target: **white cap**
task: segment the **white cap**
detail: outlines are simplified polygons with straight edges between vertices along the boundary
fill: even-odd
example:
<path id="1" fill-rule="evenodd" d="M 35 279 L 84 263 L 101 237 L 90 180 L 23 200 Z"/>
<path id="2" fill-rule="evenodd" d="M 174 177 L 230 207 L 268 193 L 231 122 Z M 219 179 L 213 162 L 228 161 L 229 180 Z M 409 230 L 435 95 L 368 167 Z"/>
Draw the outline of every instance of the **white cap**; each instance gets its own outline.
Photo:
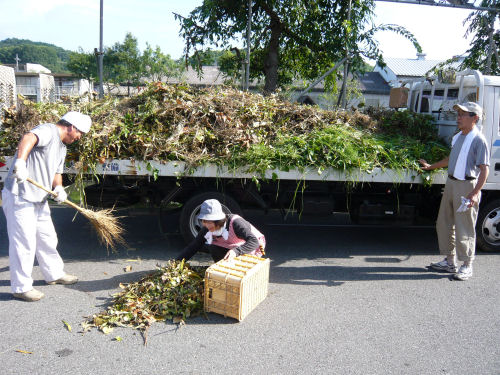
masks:
<path id="1" fill-rule="evenodd" d="M 87 115 L 85 115 L 79 112 L 74 111 L 70 111 L 61 117 L 61 120 L 63 120 L 69 123 L 79 130 L 80 131 L 84 133 L 86 133 L 90 130 L 91 124 L 91 118 Z"/>
<path id="2" fill-rule="evenodd" d="M 480 118 L 478 119 L 482 119 L 483 113 L 481 106 L 474 102 L 464 102 L 466 103 L 456 104 L 453 107 L 454 111 L 460 109 L 466 112 L 474 113 Z"/>
<path id="3" fill-rule="evenodd" d="M 220 220 L 225 219 L 226 216 L 222 209 L 222 207 L 219 201 L 215 199 L 210 199 L 203 202 L 200 209 L 200 214 L 198 215 L 198 219 L 201 220 L 217 221 Z"/>

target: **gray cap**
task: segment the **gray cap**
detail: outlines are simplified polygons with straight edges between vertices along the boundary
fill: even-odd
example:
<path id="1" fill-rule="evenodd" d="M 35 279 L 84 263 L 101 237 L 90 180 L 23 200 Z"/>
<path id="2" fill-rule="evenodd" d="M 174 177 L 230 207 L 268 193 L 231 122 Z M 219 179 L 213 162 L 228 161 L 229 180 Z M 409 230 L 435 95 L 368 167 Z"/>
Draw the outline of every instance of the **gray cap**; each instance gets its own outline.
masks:
<path id="1" fill-rule="evenodd" d="M 482 107 L 476 103 L 474 102 L 466 102 L 459 104 L 455 104 L 453 107 L 454 111 L 460 109 L 466 112 L 469 112 L 474 113 L 480 118 L 478 119 L 482 119 L 483 113 Z"/>
<path id="2" fill-rule="evenodd" d="M 222 207 L 219 201 L 215 199 L 210 199 L 203 202 L 200 209 L 200 213 L 198 216 L 198 220 L 206 220 L 215 221 L 225 219 L 226 216 L 222 209 Z"/>

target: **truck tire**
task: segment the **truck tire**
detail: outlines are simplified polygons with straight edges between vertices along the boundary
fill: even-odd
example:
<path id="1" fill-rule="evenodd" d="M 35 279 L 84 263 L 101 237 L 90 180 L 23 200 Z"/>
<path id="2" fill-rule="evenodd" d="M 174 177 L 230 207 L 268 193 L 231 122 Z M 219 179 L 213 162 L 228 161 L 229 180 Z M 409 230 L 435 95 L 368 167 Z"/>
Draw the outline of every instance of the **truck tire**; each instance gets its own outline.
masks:
<path id="1" fill-rule="evenodd" d="M 205 192 L 194 196 L 187 201 L 182 208 L 179 221 L 179 230 L 186 243 L 190 242 L 194 239 L 201 228 L 201 224 L 197 218 L 200 211 L 201 204 L 208 199 L 216 199 L 221 203 L 223 211 L 228 214 L 231 213 L 241 215 L 241 208 L 235 200 L 227 195 L 217 192 Z"/>
<path id="2" fill-rule="evenodd" d="M 496 199 L 488 203 L 483 207 L 480 208 L 476 225 L 477 246 L 481 250 L 487 252 L 500 252 L 500 199 Z"/>

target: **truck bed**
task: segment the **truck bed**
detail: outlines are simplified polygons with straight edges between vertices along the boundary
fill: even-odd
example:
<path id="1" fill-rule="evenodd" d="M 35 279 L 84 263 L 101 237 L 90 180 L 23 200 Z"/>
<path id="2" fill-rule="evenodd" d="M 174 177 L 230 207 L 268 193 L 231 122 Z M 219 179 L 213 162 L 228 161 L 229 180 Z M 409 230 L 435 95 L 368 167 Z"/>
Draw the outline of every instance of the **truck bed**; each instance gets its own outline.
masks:
<path id="1" fill-rule="evenodd" d="M 244 179 L 256 177 L 261 177 L 256 173 L 248 172 L 248 168 L 233 168 L 211 164 L 200 166 L 194 169 L 189 169 L 185 162 L 177 161 L 162 162 L 156 161 L 145 161 L 114 159 L 98 165 L 96 173 L 100 175 L 145 176 L 156 176 L 183 177 L 181 176 L 232 179 L 237 178 Z M 283 171 L 275 169 L 266 171 L 265 179 L 320 181 L 342 181 L 367 183 L 371 182 L 390 183 L 423 183 L 422 178 L 416 171 L 401 172 L 388 169 L 383 170 L 377 167 L 370 173 L 357 170 L 347 171 L 341 171 L 330 169 L 319 171 L 313 168 L 302 171 L 297 170 Z M 446 179 L 446 172 L 432 174 L 432 184 L 444 184 Z M 11 158 L 6 158 L 4 165 L 0 165 L 0 181 L 4 181 L 7 174 Z M 70 167 L 65 169 L 65 173 L 72 174 L 77 172 Z"/>

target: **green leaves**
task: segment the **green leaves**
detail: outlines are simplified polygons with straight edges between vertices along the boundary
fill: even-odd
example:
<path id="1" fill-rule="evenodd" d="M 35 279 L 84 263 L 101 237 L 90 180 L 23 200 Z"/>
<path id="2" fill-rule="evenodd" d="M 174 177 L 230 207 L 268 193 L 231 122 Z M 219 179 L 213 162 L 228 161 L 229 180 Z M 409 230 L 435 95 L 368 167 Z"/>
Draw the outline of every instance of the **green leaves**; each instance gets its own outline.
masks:
<path id="1" fill-rule="evenodd" d="M 498 25 L 498 17 L 500 17 L 500 13 L 494 12 L 475 11 L 469 14 L 464 22 L 469 24 L 465 37 L 471 35 L 473 36 L 470 48 L 466 51 L 465 58 L 461 64 L 461 68 L 477 69 L 488 75 L 496 75 L 500 74 L 500 62 L 498 53 L 500 46 L 500 34 L 495 31 L 495 21 Z M 483 7 L 500 8 L 499 0 L 482 0 L 480 5 Z"/>
<path id="2" fill-rule="evenodd" d="M 138 96 L 127 99 L 108 98 L 97 102 L 73 104 L 72 108 L 91 115 L 93 123 L 90 133 L 68 148 L 68 159 L 77 162 L 74 166 L 82 172 L 96 171 L 98 163 L 108 158 L 148 160 L 147 169 L 156 181 L 159 175 L 159 170 L 151 165 L 150 160 L 161 161 L 178 160 L 188 163 L 188 171 L 193 171 L 194 167 L 208 163 L 246 169 L 255 173 L 255 182 L 271 169 L 286 170 L 311 168 L 320 171 L 330 168 L 346 171 L 355 170 L 370 171 L 378 167 L 399 170 L 419 170 L 416 159 L 441 160 L 448 152 L 448 147 L 438 139 L 436 127 L 431 116 L 411 112 L 368 108 L 365 112 L 326 111 L 316 107 L 306 106 L 281 100 L 277 95 L 263 96 L 224 87 L 196 90 L 188 86 L 154 84 Z M 19 139 L 23 133 L 40 122 L 54 122 L 70 108 L 64 105 L 44 103 L 38 104 L 27 102 L 17 112 L 7 110 L 0 134 L 0 155 L 13 155 Z"/>

